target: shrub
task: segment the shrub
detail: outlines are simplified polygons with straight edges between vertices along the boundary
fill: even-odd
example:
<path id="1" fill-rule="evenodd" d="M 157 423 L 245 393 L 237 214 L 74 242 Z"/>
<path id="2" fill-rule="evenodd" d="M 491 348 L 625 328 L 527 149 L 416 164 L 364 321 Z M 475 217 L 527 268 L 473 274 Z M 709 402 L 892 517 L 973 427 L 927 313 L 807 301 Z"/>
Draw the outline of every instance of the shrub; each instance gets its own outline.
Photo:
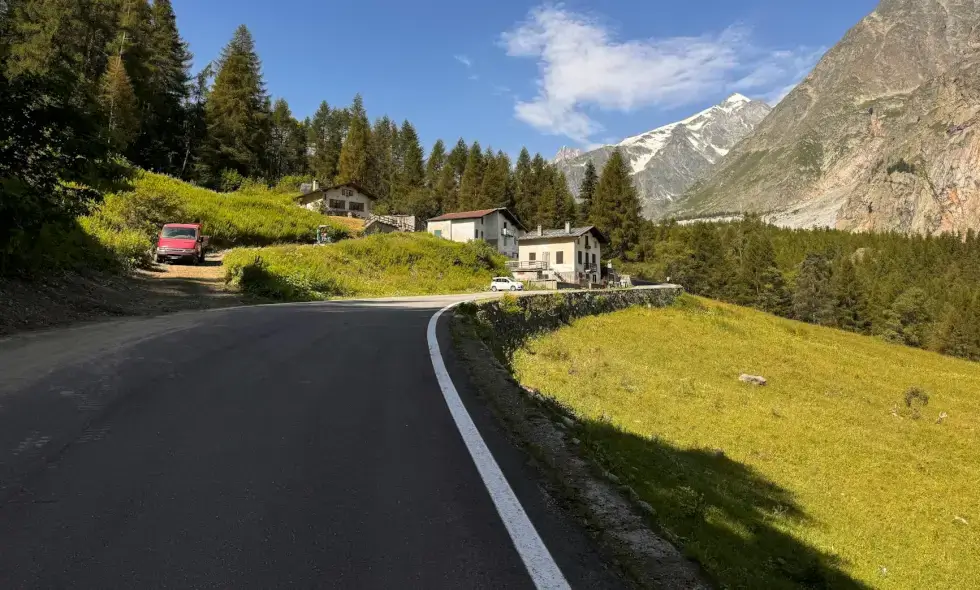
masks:
<path id="1" fill-rule="evenodd" d="M 323 246 L 284 246 L 256 249 L 237 249 L 228 253 L 224 260 L 227 282 L 239 285 L 245 292 L 280 300 L 310 300 L 357 296 L 368 297 L 435 294 L 478 291 L 486 289 L 492 277 L 505 272 L 503 257 L 495 254 L 487 259 L 485 248 L 478 243 L 462 244 L 445 240 L 426 234 L 407 234 L 398 233 L 371 236 L 360 240 L 349 240 Z"/>
<path id="2" fill-rule="evenodd" d="M 929 404 L 929 397 L 928 393 L 918 387 L 911 387 L 905 392 L 904 399 L 906 407 L 910 412 L 912 418 L 918 420 L 921 416 L 921 411 Z"/>

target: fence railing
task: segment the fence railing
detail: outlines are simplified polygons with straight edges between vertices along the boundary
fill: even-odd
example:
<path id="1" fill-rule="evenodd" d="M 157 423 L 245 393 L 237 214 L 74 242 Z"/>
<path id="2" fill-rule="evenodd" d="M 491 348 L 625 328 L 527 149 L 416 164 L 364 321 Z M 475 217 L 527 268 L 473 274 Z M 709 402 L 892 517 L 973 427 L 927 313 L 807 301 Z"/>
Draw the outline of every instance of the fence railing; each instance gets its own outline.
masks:
<path id="1" fill-rule="evenodd" d="M 506 264 L 507 269 L 513 272 L 532 271 L 545 271 L 550 269 L 550 264 L 546 261 L 507 261 Z"/>

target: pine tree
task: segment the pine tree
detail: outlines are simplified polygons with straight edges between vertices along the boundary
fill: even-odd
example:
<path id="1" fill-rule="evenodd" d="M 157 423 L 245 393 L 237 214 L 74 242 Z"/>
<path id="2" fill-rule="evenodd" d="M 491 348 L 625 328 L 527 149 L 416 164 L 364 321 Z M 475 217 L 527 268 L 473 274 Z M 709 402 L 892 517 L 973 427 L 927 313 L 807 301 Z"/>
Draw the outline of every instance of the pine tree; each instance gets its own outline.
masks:
<path id="1" fill-rule="evenodd" d="M 516 163 L 513 177 L 514 205 L 514 212 L 520 220 L 530 227 L 536 225 L 537 205 L 534 192 L 532 162 L 531 157 L 526 147 L 521 150 Z"/>
<path id="2" fill-rule="evenodd" d="M 286 175 L 303 173 L 305 166 L 306 135 L 302 124 L 294 118 L 286 100 L 281 98 L 274 103 L 271 116 L 270 140 L 267 150 L 269 165 L 269 169 L 266 175 L 267 180 L 273 183 L 277 182 Z"/>
<path id="3" fill-rule="evenodd" d="M 371 130 L 368 144 L 367 177 L 362 183 L 377 196 L 380 205 L 384 210 L 391 211 L 397 210 L 399 205 L 398 201 L 402 195 L 396 194 L 396 178 L 400 164 L 401 156 L 398 144 L 398 128 L 389 117 L 385 116 L 376 120 Z"/>
<path id="4" fill-rule="evenodd" d="M 152 5 L 147 42 L 147 76 L 145 93 L 141 96 L 137 93 L 142 104 L 140 134 L 130 150 L 130 158 L 139 165 L 149 169 L 171 173 L 179 173 L 185 153 L 185 137 L 179 133 L 174 133 L 174 129 L 185 129 L 187 124 L 187 104 L 191 87 L 189 70 L 191 55 L 177 28 L 176 19 L 170 0 L 155 0 Z"/>
<path id="5" fill-rule="evenodd" d="M 825 326 L 835 325 L 836 321 L 834 306 L 835 302 L 834 293 L 831 286 L 831 266 L 826 257 L 818 254 L 808 254 L 800 266 L 796 282 L 796 288 L 793 295 L 792 314 L 795 319 L 802 321 Z"/>
<path id="6" fill-rule="evenodd" d="M 447 155 L 443 139 L 438 139 L 434 144 L 426 161 L 425 168 L 425 186 L 434 190 L 438 184 L 442 170 L 447 161 Z"/>
<path id="7" fill-rule="evenodd" d="M 338 174 L 340 153 L 342 148 L 343 139 L 347 132 L 348 118 L 347 110 L 341 109 L 331 109 L 327 102 L 322 101 L 311 122 L 308 144 L 312 147 L 312 153 L 309 165 L 314 176 L 323 183 L 328 184 L 332 183 Z"/>
<path id="8" fill-rule="evenodd" d="M 836 323 L 838 327 L 851 331 L 864 332 L 868 329 L 869 325 L 865 292 L 859 283 L 851 256 L 843 255 L 835 267 L 831 283 L 831 287 L 834 296 L 836 312 Z"/>
<path id="9" fill-rule="evenodd" d="M 213 76 L 213 69 L 209 63 L 196 75 L 187 100 L 183 104 L 184 119 L 181 132 L 182 159 L 179 170 L 179 175 L 183 178 L 194 177 L 198 180 L 202 180 L 201 168 L 204 168 L 200 160 L 203 152 L 202 147 L 206 145 L 207 133 L 207 120 L 206 107 L 207 99 L 210 93 L 210 81 Z"/>
<path id="10" fill-rule="evenodd" d="M 482 186 L 484 171 L 483 153 L 479 142 L 474 142 L 469 150 L 464 173 L 460 182 L 458 207 L 463 210 L 471 210 L 479 207 L 480 193 Z"/>
<path id="11" fill-rule="evenodd" d="M 263 171 L 264 149 L 268 143 L 269 125 L 269 99 L 265 92 L 260 63 L 250 31 L 243 24 L 236 31 L 232 40 L 224 49 L 219 60 L 217 74 L 206 105 L 209 141 L 203 162 L 210 172 L 210 182 L 215 183 L 223 170 L 232 170 L 244 177 L 255 177 Z"/>
<path id="12" fill-rule="evenodd" d="M 459 202 L 459 186 L 465 169 L 468 156 L 468 149 L 464 141 L 461 137 L 447 157 L 446 164 L 442 170 L 436 192 L 442 199 L 442 211 L 449 212 L 461 210 Z"/>
<path id="13" fill-rule="evenodd" d="M 488 208 L 507 207 L 510 203 L 509 189 L 510 163 L 509 157 L 500 150 L 489 159 L 485 158 L 486 165 L 481 190 L 481 201 L 476 205 L 480 208 Z"/>
<path id="14" fill-rule="evenodd" d="M 615 150 L 604 167 L 591 204 L 590 214 L 593 224 L 610 240 L 609 253 L 610 258 L 624 258 L 638 243 L 641 220 L 641 209 L 637 193 L 628 168 L 619 150 Z"/>
<path id="15" fill-rule="evenodd" d="M 397 192 L 405 198 L 413 194 L 417 200 L 419 190 L 424 188 L 426 180 L 426 169 L 423 149 L 415 128 L 406 119 L 398 132 L 399 160 L 396 174 Z"/>
<path id="16" fill-rule="evenodd" d="M 357 93 L 349 110 L 348 119 L 349 123 L 340 153 L 336 183 L 356 182 L 363 183 L 368 180 L 368 152 L 370 137 L 370 127 L 360 94 Z"/>
<path id="17" fill-rule="evenodd" d="M 103 76 L 101 94 L 102 107 L 106 117 L 106 132 L 109 143 L 115 150 L 122 152 L 129 144 L 137 134 L 139 127 L 139 122 L 136 99 L 134 91 L 121 56 L 117 56 L 110 60 L 108 68 Z"/>
<path id="18" fill-rule="evenodd" d="M 917 347 L 925 346 L 927 340 L 929 327 L 932 321 L 928 295 L 924 290 L 918 287 L 911 287 L 901 294 L 884 314 L 884 328 L 881 335 L 887 340 L 891 342 Z"/>
<path id="19" fill-rule="evenodd" d="M 735 278 L 735 299 L 737 303 L 756 307 L 764 311 L 778 315 L 786 314 L 789 310 L 790 303 L 784 280 L 777 264 L 774 245 L 760 222 L 750 220 L 742 225 L 738 272 Z"/>
<path id="20" fill-rule="evenodd" d="M 580 186 L 579 195 L 580 203 L 578 209 L 578 217 L 580 225 L 592 225 L 591 218 L 591 206 L 598 183 L 598 177 L 595 166 L 592 160 L 588 160 L 586 164 L 583 179 Z"/>
<path id="21" fill-rule="evenodd" d="M 714 227 L 706 223 L 696 223 L 692 227 L 688 245 L 689 256 L 685 263 L 666 269 L 671 279 L 679 282 L 691 293 L 711 297 L 721 297 L 728 281 L 725 270 L 727 264 L 722 243 Z"/>

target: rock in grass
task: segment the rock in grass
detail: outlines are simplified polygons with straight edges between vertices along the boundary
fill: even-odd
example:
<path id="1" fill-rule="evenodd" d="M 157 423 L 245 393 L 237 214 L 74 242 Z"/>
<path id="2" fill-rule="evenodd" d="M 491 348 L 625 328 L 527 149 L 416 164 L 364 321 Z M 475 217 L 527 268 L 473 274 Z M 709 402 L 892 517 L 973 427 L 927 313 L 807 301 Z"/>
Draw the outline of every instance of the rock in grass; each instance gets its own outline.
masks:
<path id="1" fill-rule="evenodd" d="M 565 426 L 569 428 L 573 428 L 576 424 L 574 420 L 568 417 L 562 417 L 562 422 Z"/>
<path id="2" fill-rule="evenodd" d="M 638 501 L 637 504 L 642 511 L 650 515 L 655 515 L 656 513 L 654 508 L 648 503 L 644 501 Z"/>
<path id="3" fill-rule="evenodd" d="M 740 381 L 746 383 L 759 386 L 767 386 L 767 381 L 764 377 L 745 374 L 741 374 L 739 378 Z"/>

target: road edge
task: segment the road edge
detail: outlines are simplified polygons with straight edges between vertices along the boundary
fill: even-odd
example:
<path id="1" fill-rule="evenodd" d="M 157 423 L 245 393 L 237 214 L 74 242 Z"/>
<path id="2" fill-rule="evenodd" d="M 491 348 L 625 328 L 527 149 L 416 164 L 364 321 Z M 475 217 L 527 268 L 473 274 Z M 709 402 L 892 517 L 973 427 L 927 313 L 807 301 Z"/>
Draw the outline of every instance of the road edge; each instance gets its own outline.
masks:
<path id="1" fill-rule="evenodd" d="M 505 527 L 533 582 L 538 589 L 571 590 L 568 582 L 535 528 L 465 407 L 449 373 L 442 355 L 437 336 L 438 323 L 443 314 L 456 307 L 458 302 L 441 309 L 430 318 L 426 333 L 430 357 L 440 389 L 456 426 Z"/>

